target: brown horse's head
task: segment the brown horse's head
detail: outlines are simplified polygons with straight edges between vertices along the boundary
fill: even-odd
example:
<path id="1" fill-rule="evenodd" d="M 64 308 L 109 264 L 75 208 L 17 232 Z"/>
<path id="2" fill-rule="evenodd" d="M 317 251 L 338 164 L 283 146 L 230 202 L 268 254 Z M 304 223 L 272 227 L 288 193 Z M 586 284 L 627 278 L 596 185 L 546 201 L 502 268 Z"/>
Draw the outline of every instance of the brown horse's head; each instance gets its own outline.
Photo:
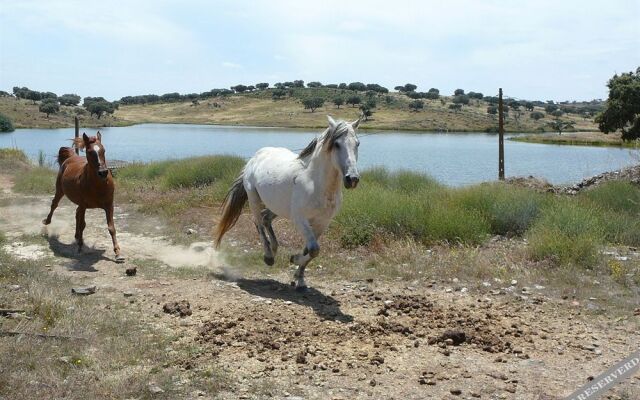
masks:
<path id="1" fill-rule="evenodd" d="M 90 137 L 83 133 L 82 141 L 76 139 L 76 147 L 84 148 L 89 165 L 96 171 L 99 177 L 106 179 L 108 175 L 108 169 L 105 157 L 105 149 L 101 141 L 101 133 L 98 131 L 96 136 Z"/>

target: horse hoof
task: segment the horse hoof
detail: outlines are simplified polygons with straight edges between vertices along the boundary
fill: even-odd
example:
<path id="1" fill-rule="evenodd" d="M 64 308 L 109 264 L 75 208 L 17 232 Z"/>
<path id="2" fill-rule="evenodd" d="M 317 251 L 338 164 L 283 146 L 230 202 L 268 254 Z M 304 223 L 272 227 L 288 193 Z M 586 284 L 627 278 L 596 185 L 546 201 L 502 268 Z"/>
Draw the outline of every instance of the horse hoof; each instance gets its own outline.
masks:
<path id="1" fill-rule="evenodd" d="M 48 225 L 50 224 L 50 220 L 49 222 L 46 218 L 42 220 L 42 222 L 44 225 Z"/>
<path id="2" fill-rule="evenodd" d="M 115 260 L 115 262 L 121 264 L 119 263 L 124 263 L 125 261 L 125 257 L 121 255 L 116 255 Z"/>
<path id="3" fill-rule="evenodd" d="M 270 257 L 264 256 L 263 259 L 265 264 L 269 266 L 275 265 L 274 264 L 275 260 L 274 257 Z"/>
<path id="4" fill-rule="evenodd" d="M 308 288 L 305 284 L 304 286 L 296 286 L 295 289 L 297 292 L 305 292 L 309 289 Z"/>

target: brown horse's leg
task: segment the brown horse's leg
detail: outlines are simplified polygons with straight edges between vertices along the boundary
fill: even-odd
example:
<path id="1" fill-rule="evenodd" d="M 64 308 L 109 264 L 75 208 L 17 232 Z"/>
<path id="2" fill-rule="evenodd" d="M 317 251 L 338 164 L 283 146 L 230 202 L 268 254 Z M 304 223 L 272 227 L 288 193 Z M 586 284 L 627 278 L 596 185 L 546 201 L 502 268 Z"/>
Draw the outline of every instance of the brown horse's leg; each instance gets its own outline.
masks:
<path id="1" fill-rule="evenodd" d="M 116 238 L 116 231 L 114 222 L 113 218 L 114 210 L 113 205 L 108 206 L 110 207 L 105 208 L 106 216 L 108 227 L 109 232 L 112 238 L 113 245 L 114 249 L 114 252 L 116 256 L 116 262 L 124 262 L 124 257 L 120 253 L 120 248 Z"/>
<path id="2" fill-rule="evenodd" d="M 50 211 L 47 217 L 42 221 L 44 225 L 47 225 L 51 223 L 51 219 L 53 214 L 59 203 L 59 202 L 64 195 L 61 184 L 60 179 L 57 179 L 56 184 L 56 191 L 53 199 L 51 205 Z"/>
<path id="3" fill-rule="evenodd" d="M 78 247 L 78 252 L 82 252 L 83 242 L 83 232 L 86 226 L 85 220 L 85 216 L 86 208 L 79 206 L 76 211 L 76 230 L 75 237 L 77 241 Z"/>

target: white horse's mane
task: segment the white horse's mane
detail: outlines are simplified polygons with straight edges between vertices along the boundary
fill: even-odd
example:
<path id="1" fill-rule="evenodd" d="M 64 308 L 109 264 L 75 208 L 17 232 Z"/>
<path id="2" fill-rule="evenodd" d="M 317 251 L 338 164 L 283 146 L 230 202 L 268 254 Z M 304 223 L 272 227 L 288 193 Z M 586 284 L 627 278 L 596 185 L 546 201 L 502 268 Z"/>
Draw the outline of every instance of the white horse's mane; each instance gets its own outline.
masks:
<path id="1" fill-rule="evenodd" d="M 329 147 L 332 146 L 335 141 L 349 132 L 349 124 L 343 120 L 339 120 L 336 124 L 335 128 L 328 128 L 318 137 L 313 139 L 300 153 L 298 157 L 299 159 L 303 159 L 308 157 L 312 155 L 318 145 L 323 146 L 324 143 L 328 143 Z"/>

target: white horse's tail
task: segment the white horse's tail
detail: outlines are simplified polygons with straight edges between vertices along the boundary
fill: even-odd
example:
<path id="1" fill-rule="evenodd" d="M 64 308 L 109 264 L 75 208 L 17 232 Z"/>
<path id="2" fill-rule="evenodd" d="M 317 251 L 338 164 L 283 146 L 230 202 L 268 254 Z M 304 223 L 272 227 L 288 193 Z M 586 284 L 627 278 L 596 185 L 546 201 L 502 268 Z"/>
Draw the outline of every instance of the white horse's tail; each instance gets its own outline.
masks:
<path id="1" fill-rule="evenodd" d="M 244 174 L 241 174 L 234 182 L 231 188 L 225 197 L 222 207 L 222 217 L 220 221 L 217 225 L 214 232 L 215 243 L 215 247 L 218 248 L 224 234 L 235 225 L 242 211 L 244 204 L 248 200 L 247 193 L 244 187 L 243 182 Z"/>

